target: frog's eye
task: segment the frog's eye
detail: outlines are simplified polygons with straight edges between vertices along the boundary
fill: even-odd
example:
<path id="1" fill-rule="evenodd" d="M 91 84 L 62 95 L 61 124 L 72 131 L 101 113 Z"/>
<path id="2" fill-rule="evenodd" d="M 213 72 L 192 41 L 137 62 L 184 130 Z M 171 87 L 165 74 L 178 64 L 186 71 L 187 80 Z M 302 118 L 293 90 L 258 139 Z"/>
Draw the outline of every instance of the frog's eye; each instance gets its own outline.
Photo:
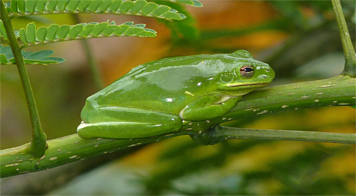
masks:
<path id="1" fill-rule="evenodd" d="M 224 72 L 226 73 L 222 73 L 220 79 L 223 83 L 229 83 L 233 81 L 234 79 L 234 74 L 235 76 L 234 72 Z"/>
<path id="2" fill-rule="evenodd" d="M 249 79 L 253 77 L 254 75 L 254 71 L 255 73 L 254 67 L 251 65 L 246 65 L 242 67 L 241 66 L 240 71 L 241 77 L 245 79 Z"/>

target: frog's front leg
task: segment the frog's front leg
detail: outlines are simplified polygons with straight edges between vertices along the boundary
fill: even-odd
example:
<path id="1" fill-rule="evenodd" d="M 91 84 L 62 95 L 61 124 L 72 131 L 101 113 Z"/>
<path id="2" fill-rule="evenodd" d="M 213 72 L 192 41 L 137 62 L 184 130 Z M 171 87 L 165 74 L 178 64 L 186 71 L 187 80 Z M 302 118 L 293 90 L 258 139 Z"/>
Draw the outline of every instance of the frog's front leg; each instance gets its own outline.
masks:
<path id="1" fill-rule="evenodd" d="M 139 138 L 150 137 L 170 133 L 179 131 L 182 125 L 182 121 L 180 117 L 176 115 L 169 114 L 153 111 L 133 108 L 110 106 L 112 107 L 103 107 L 97 108 L 89 113 L 82 113 L 82 118 L 86 121 L 79 125 L 77 131 L 79 136 L 83 138 L 101 138 L 124 139 Z"/>
<path id="2" fill-rule="evenodd" d="M 180 112 L 180 117 L 184 120 L 192 121 L 205 120 L 213 119 L 221 116 L 225 114 L 236 105 L 236 104 L 241 98 L 241 96 L 237 97 L 230 97 L 224 96 L 217 94 L 213 95 L 208 95 L 200 97 L 196 99 L 183 108 Z"/>

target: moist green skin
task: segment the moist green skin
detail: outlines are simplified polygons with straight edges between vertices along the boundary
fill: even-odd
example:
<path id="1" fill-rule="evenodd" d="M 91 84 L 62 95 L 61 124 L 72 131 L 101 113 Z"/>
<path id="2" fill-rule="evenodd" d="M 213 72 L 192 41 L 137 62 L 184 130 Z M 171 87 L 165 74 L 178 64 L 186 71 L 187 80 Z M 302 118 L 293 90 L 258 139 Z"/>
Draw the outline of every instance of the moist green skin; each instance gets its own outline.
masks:
<path id="1" fill-rule="evenodd" d="M 86 102 L 81 114 L 84 123 L 78 127 L 78 135 L 84 138 L 92 138 L 99 137 L 121 139 L 149 137 L 179 131 L 182 125 L 182 120 L 188 121 L 207 120 L 219 117 L 228 112 L 240 100 L 241 96 L 261 87 L 268 85 L 274 79 L 274 72 L 268 64 L 253 59 L 247 51 L 240 50 L 230 54 L 198 55 L 168 58 L 143 64 L 134 68 L 128 73 L 104 89 L 89 97 Z M 251 64 L 254 68 L 254 75 L 250 78 L 244 78 L 240 72 L 240 68 Z"/>

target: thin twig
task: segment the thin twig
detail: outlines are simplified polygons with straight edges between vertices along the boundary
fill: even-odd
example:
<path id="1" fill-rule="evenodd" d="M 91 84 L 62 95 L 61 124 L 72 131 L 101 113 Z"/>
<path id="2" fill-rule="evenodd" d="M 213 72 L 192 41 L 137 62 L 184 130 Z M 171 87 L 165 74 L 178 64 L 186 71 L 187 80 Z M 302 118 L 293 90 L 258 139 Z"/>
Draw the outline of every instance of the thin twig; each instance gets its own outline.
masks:
<path id="1" fill-rule="evenodd" d="M 91 50 L 91 48 L 87 39 L 82 39 L 81 42 L 86 56 L 87 62 L 89 65 L 89 66 L 94 83 L 96 86 L 98 90 L 100 90 L 104 88 L 105 86 L 103 79 L 100 72 L 99 67 L 96 62 L 94 55 Z M 72 14 L 74 20 L 76 24 L 81 23 L 78 14 Z"/>
<path id="2" fill-rule="evenodd" d="M 355 52 L 350 36 L 345 19 L 340 2 L 339 0 L 332 0 L 332 3 L 334 11 L 337 21 L 340 33 L 343 48 L 345 56 L 345 66 L 343 72 L 343 74 L 353 76 L 351 77 L 356 77 L 356 56 Z"/>
<path id="3" fill-rule="evenodd" d="M 285 140 L 296 141 L 319 142 L 335 143 L 352 144 L 356 144 L 356 134 L 340 133 L 317 132 L 313 131 L 306 131 L 284 130 L 274 130 L 252 129 L 241 128 L 229 127 L 217 127 L 215 136 L 230 139 L 252 139 L 275 140 Z"/>

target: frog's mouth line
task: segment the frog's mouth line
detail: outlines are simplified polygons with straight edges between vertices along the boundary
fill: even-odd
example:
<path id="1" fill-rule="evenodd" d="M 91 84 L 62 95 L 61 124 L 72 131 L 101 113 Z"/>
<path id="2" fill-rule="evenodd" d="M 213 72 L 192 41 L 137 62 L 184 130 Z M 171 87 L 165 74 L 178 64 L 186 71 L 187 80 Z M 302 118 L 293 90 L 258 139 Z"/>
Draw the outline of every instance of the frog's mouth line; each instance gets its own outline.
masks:
<path id="1" fill-rule="evenodd" d="M 229 84 L 225 86 L 228 87 L 233 87 L 231 88 L 236 87 L 246 87 L 255 86 L 253 87 L 258 86 L 256 87 L 261 86 L 266 86 L 270 84 L 271 83 L 256 83 L 252 84 Z"/>

